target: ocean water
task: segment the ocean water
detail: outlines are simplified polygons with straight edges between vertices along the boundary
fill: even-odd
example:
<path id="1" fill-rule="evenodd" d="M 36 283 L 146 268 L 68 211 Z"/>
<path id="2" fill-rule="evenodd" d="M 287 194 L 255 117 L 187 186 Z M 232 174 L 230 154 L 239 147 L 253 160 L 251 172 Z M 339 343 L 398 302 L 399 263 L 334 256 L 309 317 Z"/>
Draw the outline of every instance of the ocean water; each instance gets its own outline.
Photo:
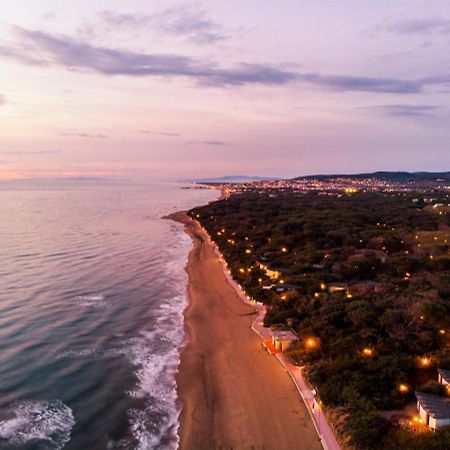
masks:
<path id="1" fill-rule="evenodd" d="M 179 360 L 179 352 L 184 342 L 183 311 L 187 303 L 185 266 L 191 243 L 179 224 L 161 218 L 166 214 L 217 199 L 218 191 L 185 189 L 174 183 L 144 184 L 74 181 L 44 182 L 0 182 L 0 450 L 38 450 L 175 449 L 178 443 L 177 431 L 180 405 L 176 395 L 175 375 Z"/>

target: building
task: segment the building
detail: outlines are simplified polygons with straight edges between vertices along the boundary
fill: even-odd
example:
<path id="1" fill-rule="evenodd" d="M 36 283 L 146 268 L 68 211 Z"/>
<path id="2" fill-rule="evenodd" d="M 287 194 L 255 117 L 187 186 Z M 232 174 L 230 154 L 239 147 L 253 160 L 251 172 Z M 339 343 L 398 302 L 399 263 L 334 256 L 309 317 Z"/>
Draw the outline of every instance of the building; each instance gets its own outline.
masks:
<path id="1" fill-rule="evenodd" d="M 446 386 L 448 390 L 449 388 L 450 390 L 450 370 L 442 369 L 438 368 L 438 382 L 442 385 Z"/>
<path id="2" fill-rule="evenodd" d="M 417 407 L 420 417 L 424 424 L 434 431 L 446 425 L 450 425 L 450 399 L 443 396 L 436 395 L 419 392 L 416 392 L 417 403 Z"/>
<path id="3" fill-rule="evenodd" d="M 260 269 L 260 270 L 265 271 L 265 275 L 271 279 L 272 280 L 276 280 L 280 277 L 281 273 L 279 271 L 271 269 L 269 269 L 267 265 L 260 263 L 258 265 Z"/>
<path id="4" fill-rule="evenodd" d="M 280 351 L 285 351 L 289 347 L 291 343 L 297 341 L 298 339 L 297 335 L 290 329 L 286 328 L 271 329 L 271 344 L 275 350 Z"/>

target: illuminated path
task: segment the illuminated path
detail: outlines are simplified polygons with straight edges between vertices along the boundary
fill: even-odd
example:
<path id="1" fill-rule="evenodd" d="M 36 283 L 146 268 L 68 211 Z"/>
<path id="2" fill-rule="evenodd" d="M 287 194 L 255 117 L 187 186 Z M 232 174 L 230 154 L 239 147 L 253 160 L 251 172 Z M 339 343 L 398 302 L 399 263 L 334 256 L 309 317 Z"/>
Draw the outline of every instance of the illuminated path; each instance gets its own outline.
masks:
<path id="1" fill-rule="evenodd" d="M 302 374 L 302 368 L 294 365 L 289 361 L 283 353 L 278 353 L 274 355 L 284 367 L 291 377 L 305 404 L 310 414 L 317 432 L 321 440 L 321 442 L 325 450 L 342 450 L 319 403 L 315 400 L 314 395 L 308 386 Z M 240 287 L 234 280 L 227 269 L 225 262 L 216 244 L 212 241 L 208 235 L 209 240 L 213 243 L 220 260 L 223 265 L 225 276 L 227 280 L 234 288 L 241 300 L 255 307 L 257 314 L 252 324 L 252 329 L 261 337 L 263 341 L 271 338 L 270 329 L 263 326 L 263 320 L 266 313 L 266 308 L 263 304 L 250 301 Z"/>

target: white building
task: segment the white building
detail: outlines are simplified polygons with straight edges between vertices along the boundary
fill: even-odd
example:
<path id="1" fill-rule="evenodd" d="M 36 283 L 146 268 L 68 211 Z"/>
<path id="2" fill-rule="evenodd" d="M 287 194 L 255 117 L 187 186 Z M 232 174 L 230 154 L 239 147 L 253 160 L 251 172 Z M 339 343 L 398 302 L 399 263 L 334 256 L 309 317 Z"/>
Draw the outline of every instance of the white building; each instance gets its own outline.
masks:
<path id="1" fill-rule="evenodd" d="M 289 346 L 293 342 L 298 340 L 298 336 L 290 329 L 271 329 L 271 336 L 272 344 L 275 349 L 279 351 L 285 351 Z"/>
<path id="2" fill-rule="evenodd" d="M 447 370 L 438 368 L 438 382 L 443 385 L 447 387 L 447 390 L 450 386 L 450 370 Z"/>
<path id="3" fill-rule="evenodd" d="M 450 425 L 450 399 L 442 396 L 424 393 L 420 392 L 416 392 L 417 403 L 417 407 L 420 417 L 425 425 L 427 425 L 430 429 L 434 431 L 446 425 Z"/>

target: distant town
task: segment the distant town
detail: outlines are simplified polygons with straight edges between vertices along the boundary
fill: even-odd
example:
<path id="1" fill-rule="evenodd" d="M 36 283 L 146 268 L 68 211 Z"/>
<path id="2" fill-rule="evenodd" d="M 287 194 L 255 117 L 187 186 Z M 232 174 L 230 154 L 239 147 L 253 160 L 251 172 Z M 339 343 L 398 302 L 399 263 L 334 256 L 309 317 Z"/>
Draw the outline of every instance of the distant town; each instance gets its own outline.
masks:
<path id="1" fill-rule="evenodd" d="M 227 195 L 246 192 L 289 191 L 302 193 L 313 192 L 319 192 L 323 194 L 333 194 L 363 192 L 421 192 L 446 191 L 450 193 L 450 172 L 435 173 L 425 172 L 410 173 L 406 172 L 377 172 L 368 174 L 346 175 L 323 175 L 299 177 L 290 179 L 275 179 L 244 181 L 237 181 L 207 180 L 196 182 L 200 185 L 205 185 L 222 190 Z M 432 202 L 431 197 L 427 202 Z"/>

